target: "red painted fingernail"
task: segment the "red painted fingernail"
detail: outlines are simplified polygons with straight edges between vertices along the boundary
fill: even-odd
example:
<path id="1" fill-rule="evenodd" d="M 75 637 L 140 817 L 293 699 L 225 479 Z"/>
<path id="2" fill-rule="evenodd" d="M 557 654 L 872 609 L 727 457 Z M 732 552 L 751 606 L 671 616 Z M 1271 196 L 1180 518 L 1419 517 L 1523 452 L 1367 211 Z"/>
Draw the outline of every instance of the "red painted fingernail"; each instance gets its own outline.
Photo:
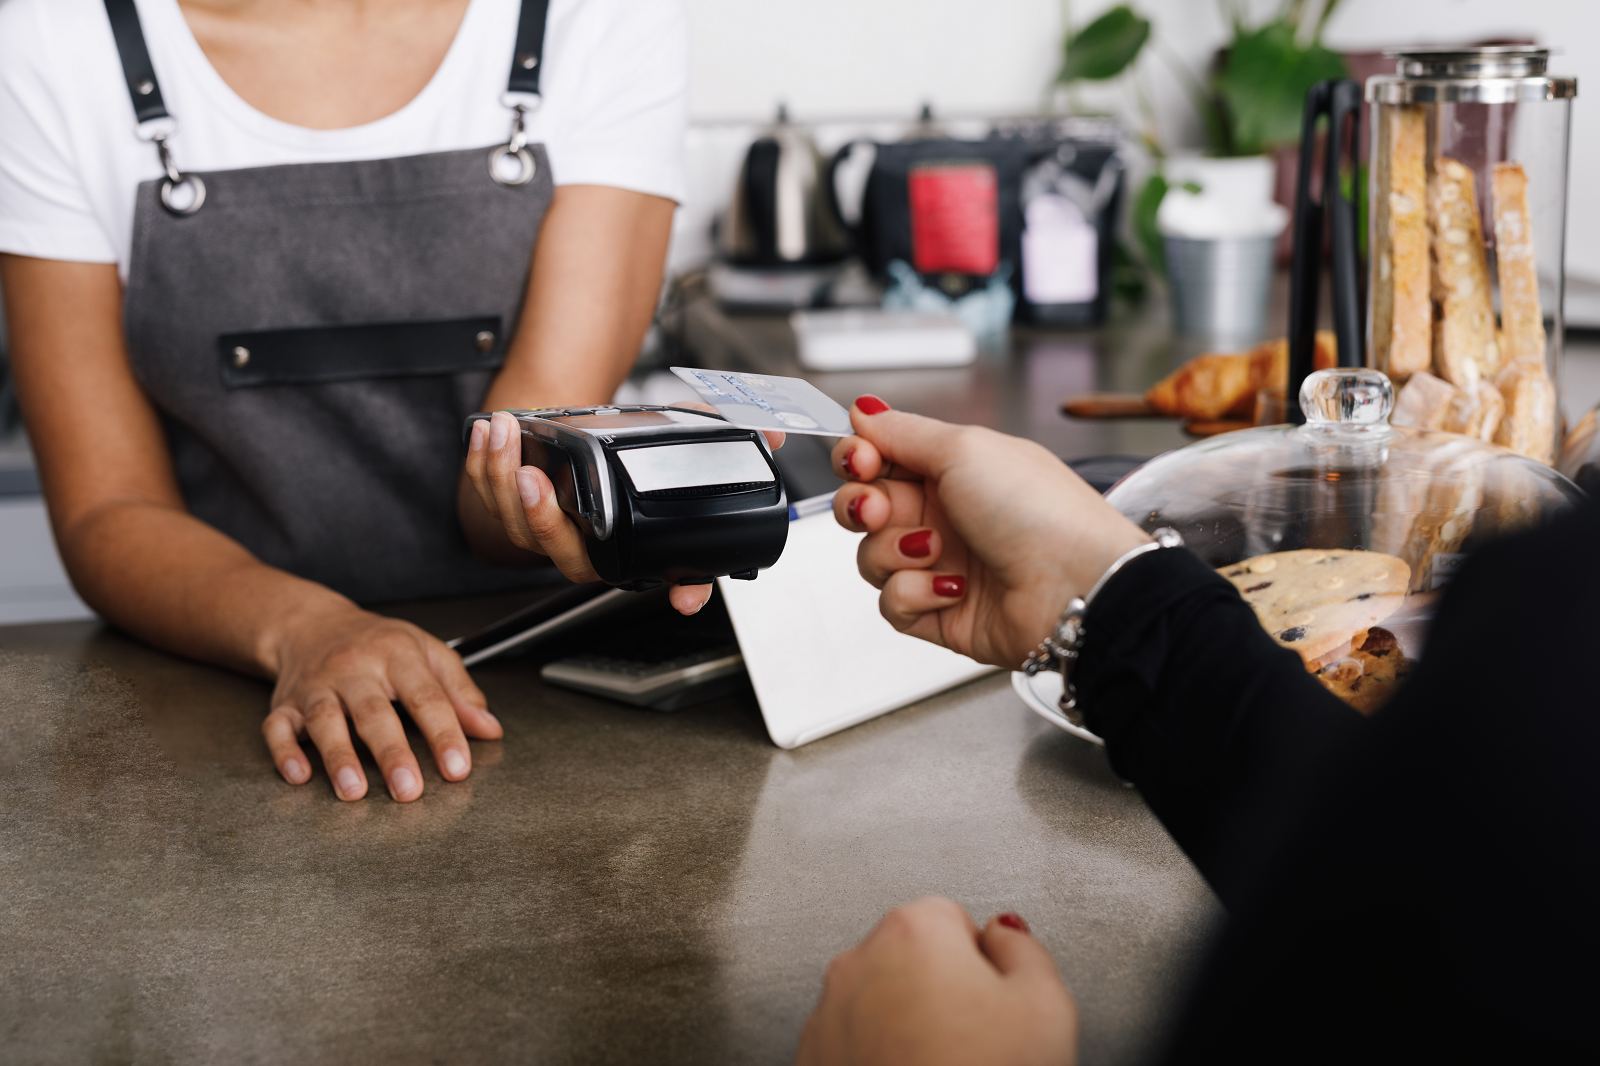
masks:
<path id="1" fill-rule="evenodd" d="M 939 596 L 949 598 L 958 598 L 964 595 L 965 587 L 965 578 L 959 575 L 941 575 L 934 578 L 932 582 L 932 591 Z"/>
<path id="2" fill-rule="evenodd" d="M 1013 912 L 1006 912 L 997 916 L 996 921 L 1003 926 L 1026 934 L 1031 932 L 1025 920 L 1019 915 Z"/>
<path id="3" fill-rule="evenodd" d="M 857 476 L 853 464 L 854 449 L 844 455 L 841 460 L 841 467 L 849 477 L 853 479 Z"/>
<path id="4" fill-rule="evenodd" d="M 864 525 L 861 518 L 860 511 L 864 497 L 858 496 L 850 501 L 847 506 L 847 512 L 848 516 L 852 522 L 858 525 Z"/>
<path id="5" fill-rule="evenodd" d="M 898 545 L 900 551 L 903 555 L 914 558 L 923 558 L 930 554 L 932 531 L 924 529 L 909 533 L 900 538 Z"/>
<path id="6" fill-rule="evenodd" d="M 890 409 L 890 405 L 875 395 L 867 394 L 856 398 L 855 407 L 865 414 L 874 415 Z"/>

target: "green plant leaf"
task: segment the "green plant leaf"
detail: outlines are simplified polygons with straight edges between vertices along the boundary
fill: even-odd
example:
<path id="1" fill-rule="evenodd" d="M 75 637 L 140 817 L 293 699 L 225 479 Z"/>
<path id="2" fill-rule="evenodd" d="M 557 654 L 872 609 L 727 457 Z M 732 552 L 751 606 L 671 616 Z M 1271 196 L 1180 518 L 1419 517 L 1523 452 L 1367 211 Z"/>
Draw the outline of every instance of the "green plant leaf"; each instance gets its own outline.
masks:
<path id="1" fill-rule="evenodd" d="M 1113 246 L 1111 277 L 1112 297 L 1135 307 L 1142 305 L 1148 294 L 1149 288 L 1145 267 L 1122 240 L 1118 238 Z"/>
<path id="2" fill-rule="evenodd" d="M 1150 36 L 1152 24 L 1124 4 L 1111 8 L 1077 33 L 1069 36 L 1065 44 L 1063 62 L 1057 77 L 1058 83 L 1067 84 L 1079 80 L 1105 80 L 1118 76 L 1134 61 Z"/>
<path id="3" fill-rule="evenodd" d="M 1134 232 L 1151 270 L 1160 275 L 1165 275 L 1164 242 L 1156 223 L 1157 212 L 1169 188 L 1168 182 L 1161 173 L 1151 175 L 1139 193 L 1133 206 L 1132 221 Z"/>
<path id="4" fill-rule="evenodd" d="M 1294 27 L 1284 21 L 1274 21 L 1240 34 L 1231 45 L 1226 64 L 1217 79 L 1218 90 L 1226 105 L 1231 122 L 1233 151 L 1241 156 L 1259 154 L 1299 141 L 1305 94 L 1317 81 L 1348 76 L 1342 57 L 1317 42 L 1304 48 L 1297 42 Z"/>

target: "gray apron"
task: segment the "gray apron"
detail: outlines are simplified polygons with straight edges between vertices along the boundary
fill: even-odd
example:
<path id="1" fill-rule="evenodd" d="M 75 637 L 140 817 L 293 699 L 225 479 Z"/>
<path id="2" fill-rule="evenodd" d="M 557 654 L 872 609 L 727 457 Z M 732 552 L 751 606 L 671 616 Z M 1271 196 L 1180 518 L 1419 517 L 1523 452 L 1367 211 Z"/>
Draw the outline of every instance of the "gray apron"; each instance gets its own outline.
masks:
<path id="1" fill-rule="evenodd" d="M 517 108 L 513 136 L 508 145 L 375 161 L 277 166 L 200 174 L 178 173 L 165 144 L 171 130 L 131 0 L 105 0 L 142 130 L 158 147 L 169 176 L 139 187 L 124 314 L 132 368 L 163 420 L 178 481 L 190 512 L 236 540 L 266 564 L 315 580 L 362 603 L 476 592 L 550 581 L 554 571 L 498 569 L 471 557 L 455 509 L 464 418 L 476 410 L 515 330 L 540 226 L 553 194 L 547 155 L 522 139 L 530 70 L 535 95 L 545 4 L 525 3 L 508 105 Z M 538 34 L 530 53 L 528 20 L 536 15 Z"/>

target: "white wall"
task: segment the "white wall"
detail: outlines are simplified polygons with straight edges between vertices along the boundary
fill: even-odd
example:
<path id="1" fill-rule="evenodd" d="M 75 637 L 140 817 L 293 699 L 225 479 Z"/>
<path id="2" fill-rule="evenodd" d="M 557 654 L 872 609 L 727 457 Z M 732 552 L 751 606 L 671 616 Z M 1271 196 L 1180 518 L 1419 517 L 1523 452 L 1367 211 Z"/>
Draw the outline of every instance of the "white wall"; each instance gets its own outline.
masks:
<path id="1" fill-rule="evenodd" d="M 903 115 L 910 118 L 925 99 L 946 114 L 1024 113 L 1038 108 L 1059 61 L 1063 4 L 1055 0 L 686 0 L 695 52 L 691 86 L 691 113 L 698 122 L 766 121 L 782 100 L 798 120 Z M 1327 29 L 1331 46 L 1356 50 L 1419 42 L 1449 43 L 1493 36 L 1527 35 L 1563 53 L 1552 62 L 1555 72 L 1579 76 L 1581 92 L 1600 93 L 1600 0 L 1342 0 Z M 1200 128 L 1172 66 L 1175 60 L 1201 72 L 1227 33 L 1215 0 L 1134 0 L 1135 7 L 1154 20 L 1157 49 L 1147 50 L 1138 71 L 1155 105 L 1164 138 L 1173 147 L 1200 145 Z M 1600 280 L 1600 199 L 1584 195 L 1600 170 L 1600 101 L 1579 99 L 1574 112 L 1568 263 L 1572 273 Z M 1123 87 L 1093 88 L 1083 92 L 1084 101 L 1135 116 Z M 1071 19 L 1081 25 L 1114 0 L 1071 0 Z M 732 180 L 717 165 L 704 175 L 711 186 Z M 1256 11 L 1276 9 L 1277 0 L 1250 0 Z"/>
<path id="2" fill-rule="evenodd" d="M 768 119 L 779 101 L 787 101 L 797 118 L 913 114 L 925 99 L 948 111 L 1030 110 L 1038 106 L 1053 71 L 1061 22 L 1057 0 L 685 0 L 694 49 L 691 83 L 691 114 L 698 120 Z"/>

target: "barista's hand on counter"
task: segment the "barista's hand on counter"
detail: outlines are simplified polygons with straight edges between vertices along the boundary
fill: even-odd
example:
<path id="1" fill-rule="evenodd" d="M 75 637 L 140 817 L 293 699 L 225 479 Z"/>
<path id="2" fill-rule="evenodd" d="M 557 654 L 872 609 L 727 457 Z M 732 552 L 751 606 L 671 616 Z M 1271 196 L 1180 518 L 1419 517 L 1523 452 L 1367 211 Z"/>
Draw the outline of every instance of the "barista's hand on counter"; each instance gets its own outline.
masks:
<path id="1" fill-rule="evenodd" d="M 277 681 L 263 732 L 275 763 L 286 780 L 299 785 L 311 779 L 311 767 L 300 742 L 307 735 L 318 749 L 337 795 L 347 801 L 363 798 L 369 785 L 352 743 L 350 724 L 372 753 L 395 801 L 415 800 L 423 791 L 422 776 L 394 703 L 402 704 L 427 740 L 440 774 L 452 782 L 470 774 L 471 754 L 465 738 L 492 739 L 502 736 L 500 724 L 487 710 L 486 701 L 453 650 L 411 623 L 372 614 L 346 602 L 340 606 L 319 603 L 310 617 L 296 617 L 267 653 Z"/>
<path id="2" fill-rule="evenodd" d="M 935 1066 L 982 1063 L 998 1066 L 1066 1066 L 1076 1061 L 1077 1009 L 1047 950 L 1031 936 L 1025 923 L 1014 914 L 996 916 L 980 931 L 958 904 L 930 896 L 892 911 L 861 944 L 836 958 L 827 972 L 822 998 L 803 1031 L 795 1066 L 877 1066 Z"/>
<path id="3" fill-rule="evenodd" d="M 858 435 L 841 439 L 832 452 L 836 474 L 850 481 L 833 500 L 836 519 L 848 529 L 868 532 L 857 554 L 861 575 L 881 590 L 880 611 L 898 629 L 994 665 L 1014 669 L 1051 630 L 1071 597 L 1084 595 L 1119 556 L 1149 539 L 1055 456 L 1037 444 L 978 427 L 954 425 L 892 409 L 874 396 L 859 397 L 850 414 Z"/>
<path id="4" fill-rule="evenodd" d="M 488 513 L 501 524 L 511 544 L 524 551 L 547 556 L 567 579 L 577 582 L 599 581 L 588 556 L 583 532 L 560 506 L 548 476 L 537 467 L 521 465 L 521 434 L 513 415 L 496 411 L 486 425 L 481 420 L 473 425 L 464 472 Z M 699 611 L 712 596 L 713 584 L 672 586 L 668 595 L 673 608 L 689 616 Z M 769 444 L 775 450 L 783 445 L 782 433 L 767 433 Z M 714 411 L 708 404 L 681 404 L 684 408 Z"/>

